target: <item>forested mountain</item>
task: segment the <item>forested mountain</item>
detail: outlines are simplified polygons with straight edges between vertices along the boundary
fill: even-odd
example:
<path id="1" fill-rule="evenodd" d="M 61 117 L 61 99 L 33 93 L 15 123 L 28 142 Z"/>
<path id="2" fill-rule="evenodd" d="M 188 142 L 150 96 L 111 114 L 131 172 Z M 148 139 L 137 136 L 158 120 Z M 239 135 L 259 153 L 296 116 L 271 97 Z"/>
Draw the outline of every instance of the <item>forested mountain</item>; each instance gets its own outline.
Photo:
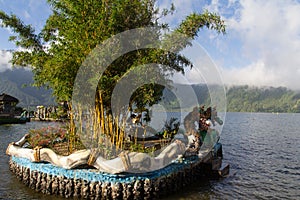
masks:
<path id="1" fill-rule="evenodd" d="M 275 87 L 261 87 L 239 86 L 233 86 L 231 87 L 226 87 L 227 109 L 228 112 L 295 112 L 300 113 L 300 92 L 293 91 L 283 87 L 273 88 Z M 194 90 L 196 95 L 197 95 L 199 104 L 210 105 L 210 98 L 207 86 L 200 84 L 191 86 L 183 85 L 176 85 L 176 88 L 185 93 L 181 96 L 189 96 L 190 92 L 188 92 L 191 88 Z M 166 99 L 170 102 L 167 104 L 174 105 L 180 105 L 176 100 L 176 98 L 170 91 L 166 91 L 165 93 Z M 183 103 L 182 108 L 189 108 L 196 105 L 193 104 L 192 98 L 186 98 L 186 102 Z M 211 86 L 217 89 L 216 87 L 220 87 L 219 89 L 223 89 L 220 86 Z"/>
<path id="2" fill-rule="evenodd" d="M 227 110 L 235 112 L 295 112 L 300 113 L 300 93 L 288 89 L 283 87 L 273 88 L 275 87 L 264 87 L 262 88 L 246 86 L 235 86 L 227 89 Z"/>
<path id="3" fill-rule="evenodd" d="M 33 76 L 32 71 L 21 68 L 17 68 L 12 70 L 7 70 L 3 72 L 0 73 L 0 94 L 5 93 L 6 93 L 19 99 L 20 102 L 19 102 L 18 106 L 24 107 L 40 105 L 53 105 L 55 104 L 54 99 L 51 95 L 51 91 L 44 88 L 40 88 L 32 87 L 31 85 L 33 82 Z"/>

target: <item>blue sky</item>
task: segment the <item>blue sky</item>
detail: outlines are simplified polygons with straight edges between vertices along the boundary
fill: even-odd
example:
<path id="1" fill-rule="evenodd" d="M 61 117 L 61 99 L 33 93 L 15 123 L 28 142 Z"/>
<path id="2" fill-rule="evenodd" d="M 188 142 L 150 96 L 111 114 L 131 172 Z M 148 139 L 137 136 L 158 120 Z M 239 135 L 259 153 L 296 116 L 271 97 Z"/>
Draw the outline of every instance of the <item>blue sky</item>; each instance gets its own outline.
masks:
<path id="1" fill-rule="evenodd" d="M 226 23 L 227 27 L 227 35 L 219 35 L 214 32 L 205 30 L 201 31 L 196 41 L 200 45 L 206 50 L 214 62 L 218 67 L 225 84 L 246 84 L 258 86 L 283 86 L 294 89 L 300 89 L 300 2 L 295 0 L 159 0 L 159 7 L 169 7 L 171 3 L 175 3 L 176 11 L 177 12 L 163 20 L 170 23 L 173 28 L 187 15 L 192 12 L 200 12 L 204 9 L 218 13 L 222 16 Z M 26 23 L 31 24 L 39 31 L 45 22 L 51 11 L 45 0 L 0 0 L 0 9 L 8 13 L 14 13 Z M 0 50 L 16 49 L 12 42 L 8 42 L 8 38 L 11 33 L 9 29 L 0 29 Z M 0 71 L 11 67 L 7 62 L 11 55 L 4 51 L 0 51 Z"/>

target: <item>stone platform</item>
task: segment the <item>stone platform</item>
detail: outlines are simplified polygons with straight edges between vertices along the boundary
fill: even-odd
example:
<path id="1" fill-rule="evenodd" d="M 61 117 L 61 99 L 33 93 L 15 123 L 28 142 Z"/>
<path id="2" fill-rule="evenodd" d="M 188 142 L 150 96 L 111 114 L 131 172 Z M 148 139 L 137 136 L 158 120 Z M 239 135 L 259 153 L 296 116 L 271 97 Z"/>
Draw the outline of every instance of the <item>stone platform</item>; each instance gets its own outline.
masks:
<path id="1" fill-rule="evenodd" d="M 66 198 L 103 199 L 158 199 L 163 196 L 177 192 L 205 175 L 210 173 L 209 170 L 212 169 L 210 160 L 214 157 L 213 151 L 207 154 L 205 163 L 196 156 L 189 157 L 181 162 L 176 161 L 162 169 L 146 173 L 138 174 L 122 173 L 124 174 L 112 174 L 100 172 L 94 169 L 66 169 L 54 166 L 49 163 L 35 163 L 25 158 L 11 156 L 9 164 L 11 170 L 17 177 L 21 181 L 27 186 L 36 191 L 51 195 L 59 195 Z"/>

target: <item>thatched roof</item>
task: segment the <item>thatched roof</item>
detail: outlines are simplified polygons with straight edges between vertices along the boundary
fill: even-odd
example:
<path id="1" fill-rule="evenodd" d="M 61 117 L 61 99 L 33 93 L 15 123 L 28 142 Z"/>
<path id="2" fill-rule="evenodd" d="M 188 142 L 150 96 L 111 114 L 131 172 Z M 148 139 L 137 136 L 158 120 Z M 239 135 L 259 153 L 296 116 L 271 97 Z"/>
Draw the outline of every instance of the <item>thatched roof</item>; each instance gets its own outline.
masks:
<path id="1" fill-rule="evenodd" d="M 0 95 L 0 101 L 7 102 L 14 102 L 18 103 L 20 101 L 18 99 L 7 94 L 3 93 Z"/>

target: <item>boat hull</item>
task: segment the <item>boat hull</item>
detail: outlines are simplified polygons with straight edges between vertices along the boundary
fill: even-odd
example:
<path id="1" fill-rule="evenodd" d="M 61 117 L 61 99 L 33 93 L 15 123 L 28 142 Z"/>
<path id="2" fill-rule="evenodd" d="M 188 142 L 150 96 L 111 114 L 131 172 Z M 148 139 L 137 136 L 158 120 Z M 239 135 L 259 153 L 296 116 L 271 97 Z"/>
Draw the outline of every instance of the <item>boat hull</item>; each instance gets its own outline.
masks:
<path id="1" fill-rule="evenodd" d="M 22 119 L 24 118 L 0 118 L 0 125 L 5 124 L 22 124 L 30 121 L 30 120 L 26 118 Z"/>

